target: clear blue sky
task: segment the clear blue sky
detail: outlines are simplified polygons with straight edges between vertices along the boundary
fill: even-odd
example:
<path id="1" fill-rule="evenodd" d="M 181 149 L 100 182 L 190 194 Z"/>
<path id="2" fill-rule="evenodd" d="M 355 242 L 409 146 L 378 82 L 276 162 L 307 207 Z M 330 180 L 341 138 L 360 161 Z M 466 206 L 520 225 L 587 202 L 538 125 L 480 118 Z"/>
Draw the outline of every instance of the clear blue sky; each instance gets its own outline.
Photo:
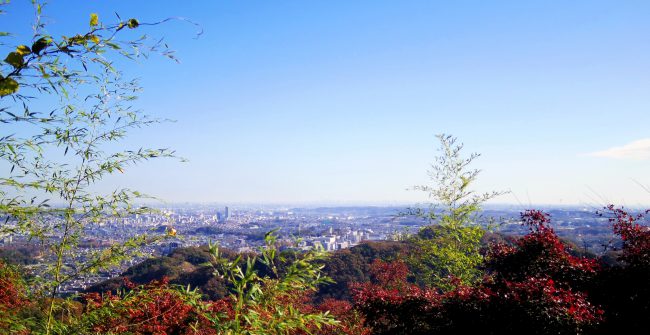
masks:
<path id="1" fill-rule="evenodd" d="M 635 183 L 650 184 L 650 118 L 650 1 L 359 1 L 51 1 L 46 12 L 51 18 L 51 32 L 70 34 L 86 27 L 89 13 L 96 12 L 103 20 L 113 19 L 113 12 L 147 21 L 180 15 L 201 24 L 205 34 L 194 40 L 195 27 L 178 22 L 147 29 L 152 36 L 165 36 L 182 61 L 181 65 L 160 59 L 125 66 L 125 73 L 141 78 L 145 91 L 137 105 L 153 115 L 176 119 L 176 123 L 145 130 L 131 137 L 129 146 L 148 145 L 173 147 L 190 162 L 152 162 L 133 169 L 109 183 L 131 185 L 170 201 L 233 202 L 330 202 L 373 203 L 425 201 L 426 195 L 404 189 L 427 182 L 426 170 L 435 153 L 437 132 L 453 134 L 466 144 L 467 150 L 483 154 L 475 166 L 482 169 L 478 190 L 513 190 L 497 201 L 509 203 L 598 204 L 608 201 L 626 205 L 650 204 L 650 194 Z M 1 24 L 28 26 L 30 19 L 27 1 L 14 0 Z"/>

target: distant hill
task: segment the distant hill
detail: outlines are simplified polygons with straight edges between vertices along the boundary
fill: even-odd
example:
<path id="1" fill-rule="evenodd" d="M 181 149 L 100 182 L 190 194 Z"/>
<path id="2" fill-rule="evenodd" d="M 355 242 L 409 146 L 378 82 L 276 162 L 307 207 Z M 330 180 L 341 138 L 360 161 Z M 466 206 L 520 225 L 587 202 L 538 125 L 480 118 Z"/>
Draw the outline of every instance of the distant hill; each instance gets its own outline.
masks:
<path id="1" fill-rule="evenodd" d="M 116 291 L 122 287 L 126 277 L 134 283 L 143 284 L 166 277 L 170 280 L 170 284 L 189 285 L 200 289 L 207 299 L 218 299 L 227 295 L 227 287 L 222 279 L 213 275 L 213 269 L 209 265 L 211 258 L 207 246 L 203 247 L 186 247 L 176 249 L 166 256 L 151 258 L 129 268 L 120 276 L 95 285 L 87 289 L 86 292 L 97 292 Z M 224 257 L 234 258 L 237 254 L 228 250 L 221 250 Z"/>
<path id="2" fill-rule="evenodd" d="M 0 248 L 0 259 L 10 264 L 19 265 L 26 265 L 35 264 L 39 262 L 40 251 L 39 248 L 32 244 L 13 244 L 1 247 Z"/>

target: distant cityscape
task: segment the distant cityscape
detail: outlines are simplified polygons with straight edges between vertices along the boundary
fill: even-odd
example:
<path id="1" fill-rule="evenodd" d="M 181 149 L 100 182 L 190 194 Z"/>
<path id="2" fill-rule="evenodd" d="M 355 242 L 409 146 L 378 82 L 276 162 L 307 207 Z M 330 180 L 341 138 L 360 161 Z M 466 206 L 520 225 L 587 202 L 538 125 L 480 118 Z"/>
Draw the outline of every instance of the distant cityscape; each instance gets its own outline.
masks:
<path id="1" fill-rule="evenodd" d="M 158 209 L 157 213 L 129 217 L 106 222 L 88 223 L 86 235 L 74 257 L 65 260 L 67 268 L 73 271 L 76 263 L 85 261 L 114 244 L 125 241 L 130 237 L 144 234 L 163 235 L 167 238 L 141 248 L 139 255 L 124 262 L 119 266 L 68 282 L 61 289 L 62 294 L 75 294 L 96 283 L 118 276 L 129 267 L 151 257 L 165 255 L 177 248 L 217 243 L 222 247 L 239 252 L 253 252 L 264 243 L 265 233 L 275 231 L 284 247 L 305 250 L 317 247 L 332 251 L 349 248 L 365 241 L 397 240 L 416 232 L 428 223 L 421 218 L 403 215 L 404 207 L 383 207 L 363 206 L 359 207 L 277 208 L 234 208 L 227 206 L 219 207 L 207 205 L 181 205 Z M 553 219 L 553 227 L 561 237 L 572 240 L 578 247 L 597 254 L 605 251 L 603 246 L 613 239 L 608 219 L 598 216 L 593 208 L 566 207 L 547 209 Z M 500 207 L 483 210 L 479 223 L 498 233 L 509 235 L 519 235 L 526 232 L 518 221 L 520 210 L 513 207 Z M 0 248 L 7 250 L 38 250 L 27 267 L 35 276 L 52 260 L 39 247 L 38 243 L 27 235 L 0 235 Z"/>

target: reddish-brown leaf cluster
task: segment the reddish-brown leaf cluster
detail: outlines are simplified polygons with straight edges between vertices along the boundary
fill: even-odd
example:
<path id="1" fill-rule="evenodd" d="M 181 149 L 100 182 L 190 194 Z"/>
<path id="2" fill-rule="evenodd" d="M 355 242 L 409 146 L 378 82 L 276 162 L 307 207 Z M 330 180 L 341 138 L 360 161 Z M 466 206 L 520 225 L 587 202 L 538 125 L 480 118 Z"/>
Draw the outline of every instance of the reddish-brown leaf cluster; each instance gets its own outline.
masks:
<path id="1" fill-rule="evenodd" d="M 558 285 L 581 289 L 595 276 L 600 266 L 597 260 L 573 256 L 561 241 L 550 226 L 550 218 L 548 214 L 535 210 L 529 210 L 522 213 L 522 222 L 530 229 L 529 234 L 515 241 L 515 245 L 500 244 L 492 245 L 488 251 L 486 259 L 486 267 L 496 278 L 512 281 L 524 281 L 530 278 L 542 278 L 547 277 L 553 279 Z"/>
<path id="2" fill-rule="evenodd" d="M 179 292 L 169 288 L 167 280 L 163 279 L 143 286 L 137 286 L 127 281 L 125 285 L 133 290 L 130 294 L 123 298 L 108 293 L 103 295 L 91 294 L 85 296 L 86 305 L 89 312 L 101 308 L 108 308 L 108 312 L 106 317 L 93 325 L 93 331 L 100 333 L 125 333 L 153 335 L 178 334 L 193 334 L 200 335 L 217 333 L 209 326 L 209 322 L 193 306 L 183 299 Z"/>
<path id="3" fill-rule="evenodd" d="M 650 227 L 639 224 L 650 211 L 649 209 L 643 213 L 635 215 L 631 214 L 627 211 L 621 208 L 614 208 L 611 204 L 607 209 L 614 215 L 608 219 L 612 222 L 614 233 L 621 237 L 623 244 L 623 252 L 619 259 L 631 266 L 642 266 L 646 267 L 650 265 Z"/>
<path id="4" fill-rule="evenodd" d="M 422 288 L 407 282 L 403 263 L 398 261 L 390 263 L 378 262 L 373 264 L 376 282 L 356 284 L 352 286 L 356 308 L 363 313 L 374 334 L 422 334 L 435 333 L 448 334 L 474 332 L 513 334 L 525 332 L 545 334 L 550 333 L 579 333 L 596 325 L 602 320 L 603 311 L 590 302 L 587 294 L 575 288 L 595 275 L 599 268 L 595 261 L 571 256 L 549 225 L 550 219 L 545 213 L 538 211 L 528 211 L 522 214 L 523 223 L 530 227 L 530 233 L 516 241 L 514 245 L 499 244 L 491 246 L 486 264 L 490 270 L 488 275 L 479 283 L 473 286 L 461 285 L 459 281 L 455 289 L 444 293 L 432 288 Z"/>
<path id="5" fill-rule="evenodd" d="M 316 306 L 316 309 L 322 312 L 327 312 L 334 316 L 339 323 L 338 325 L 332 326 L 327 325 L 319 330 L 313 330 L 313 334 L 328 335 L 370 335 L 372 330 L 364 325 L 364 320 L 360 313 L 354 309 L 353 305 L 348 301 L 332 299 L 325 299 L 324 301 Z"/>
<path id="6" fill-rule="evenodd" d="M 0 311 L 14 309 L 22 306 L 26 303 L 26 299 L 24 289 L 18 284 L 20 275 L 0 260 Z"/>
<path id="7" fill-rule="evenodd" d="M 28 329 L 21 318 L 21 314 L 36 305 L 29 300 L 23 283 L 18 272 L 12 267 L 0 260 L 0 332 L 5 332 L 18 335 L 25 335 L 30 333 Z"/>

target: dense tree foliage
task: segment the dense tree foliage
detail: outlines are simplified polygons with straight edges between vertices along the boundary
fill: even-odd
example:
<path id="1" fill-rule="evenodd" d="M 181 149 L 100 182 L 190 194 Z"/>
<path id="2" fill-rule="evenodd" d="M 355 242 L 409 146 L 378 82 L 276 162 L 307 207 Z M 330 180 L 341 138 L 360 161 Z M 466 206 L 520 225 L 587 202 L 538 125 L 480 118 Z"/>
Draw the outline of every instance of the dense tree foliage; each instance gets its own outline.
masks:
<path id="1" fill-rule="evenodd" d="M 383 242 L 364 242 L 357 246 L 335 252 L 325 262 L 324 272 L 333 280 L 333 283 L 321 286 L 316 296 L 318 300 L 329 298 L 337 299 L 350 300 L 351 297 L 349 287 L 349 283 L 370 281 L 371 264 L 376 260 L 393 260 L 404 257 L 408 254 L 412 246 L 405 242 L 398 242 L 387 241 Z"/>
<path id="2" fill-rule="evenodd" d="M 622 240 L 619 261 L 613 266 L 596 258 L 578 256 L 553 232 L 549 215 L 539 211 L 522 212 L 522 223 L 530 228 L 528 235 L 506 239 L 498 238 L 487 247 L 485 259 L 479 268 L 483 275 L 474 285 L 452 280 L 453 289 L 421 285 L 409 279 L 412 271 L 399 255 L 414 250 L 404 242 L 368 243 L 336 253 L 325 261 L 316 254 L 281 253 L 270 243 L 259 254 L 239 255 L 214 248 L 182 248 L 169 255 L 167 262 L 200 266 L 203 276 L 222 280 L 224 294 L 214 298 L 194 289 L 202 285 L 175 285 L 165 278 L 138 285 L 126 278 L 115 292 L 91 293 L 79 302 L 72 302 L 61 309 L 65 314 L 66 329 L 88 329 L 105 333 L 120 333 L 128 330 L 135 334 L 225 334 L 229 332 L 259 334 L 427 334 L 431 333 L 452 334 L 475 332 L 491 334 L 608 334 L 619 331 L 640 335 L 645 329 L 644 315 L 650 307 L 648 284 L 650 269 L 648 262 L 650 231 L 644 223 L 644 216 L 631 214 L 611 206 L 603 215 L 610 215 L 614 231 Z M 0 310 L 5 311 L 7 326 L 30 334 L 29 322 L 45 316 L 43 308 L 27 300 L 27 291 L 15 268 L 3 264 L 0 273 Z M 340 299 L 327 298 L 332 294 L 315 295 L 317 286 L 328 287 L 318 275 L 326 267 L 337 268 L 336 275 L 352 289 Z M 151 263 L 140 268 L 146 273 L 168 274 L 174 271 L 151 272 Z M 364 269 L 363 274 L 351 272 L 355 268 Z"/>
<path id="3" fill-rule="evenodd" d="M 527 211 L 522 214 L 522 222 L 530 228 L 529 234 L 515 240 L 513 244 L 498 243 L 490 246 L 484 265 L 485 273 L 481 281 L 473 285 L 468 285 L 456 280 L 453 290 L 443 291 L 435 287 L 423 287 L 407 282 L 408 269 L 405 263 L 398 261 L 387 263 L 379 261 L 373 265 L 373 282 L 353 284 L 355 306 L 364 316 L 367 324 L 375 334 L 426 334 L 433 333 L 448 334 L 471 333 L 504 334 L 609 334 L 622 331 L 632 334 L 640 334 L 646 331 L 644 315 L 650 307 L 648 284 L 650 279 L 647 258 L 650 253 L 650 228 L 639 223 L 643 216 L 630 214 L 623 210 L 609 207 L 614 231 L 623 241 L 620 265 L 610 266 L 596 259 L 574 256 L 556 235 L 550 225 L 550 217 L 541 211 Z"/>

